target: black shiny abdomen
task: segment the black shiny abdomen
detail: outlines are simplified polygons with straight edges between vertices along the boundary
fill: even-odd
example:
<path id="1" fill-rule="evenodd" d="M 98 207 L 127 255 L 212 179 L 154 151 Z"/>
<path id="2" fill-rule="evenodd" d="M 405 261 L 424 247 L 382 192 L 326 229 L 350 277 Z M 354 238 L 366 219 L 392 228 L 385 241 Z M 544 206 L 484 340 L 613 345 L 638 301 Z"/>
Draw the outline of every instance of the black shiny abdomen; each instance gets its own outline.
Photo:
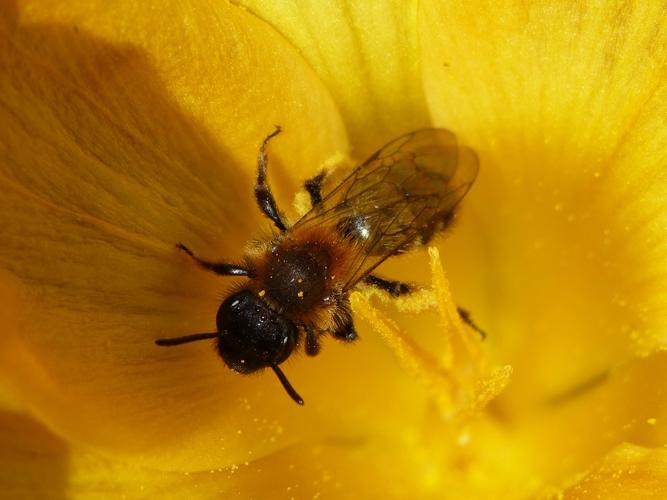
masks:
<path id="1" fill-rule="evenodd" d="M 330 261 L 329 252 L 318 245 L 312 244 L 284 249 L 277 249 L 276 254 L 269 268 L 265 283 L 267 287 L 266 292 L 283 310 L 290 312 L 306 311 L 322 300 L 326 290 L 326 282 Z"/>

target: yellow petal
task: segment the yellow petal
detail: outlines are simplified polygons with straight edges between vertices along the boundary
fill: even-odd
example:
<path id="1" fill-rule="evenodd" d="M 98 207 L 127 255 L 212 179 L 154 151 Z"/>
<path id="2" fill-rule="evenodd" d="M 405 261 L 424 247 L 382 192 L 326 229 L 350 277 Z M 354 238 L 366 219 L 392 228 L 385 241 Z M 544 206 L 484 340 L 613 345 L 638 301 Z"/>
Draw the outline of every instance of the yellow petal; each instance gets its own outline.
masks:
<path id="1" fill-rule="evenodd" d="M 21 287 L 20 281 L 14 276 L 8 272 L 0 271 L 0 323 L 2 327 L 0 331 L 0 342 L 2 342 L 2 349 L 0 356 L 3 366 L 3 374 L 14 371 L 21 372 L 25 368 L 21 366 L 25 363 L 31 364 L 31 360 L 25 355 L 21 344 L 16 341 L 18 337 L 20 311 L 18 293 Z M 5 410 L 17 412 L 24 410 L 24 406 L 20 394 L 20 389 L 3 375 L 0 379 L 0 410 Z"/>
<path id="2" fill-rule="evenodd" d="M 0 82 L 0 126 L 10 132 L 0 145 L 0 223 L 8 238 L 0 251 L 0 267 L 12 275 L 0 281 L 0 315 L 12 325 L 1 336 L 0 363 L 8 401 L 25 405 L 79 451 L 82 445 L 97 452 L 88 469 L 68 468 L 67 475 L 75 480 L 117 469 L 132 489 L 140 481 L 173 494 L 191 489 L 233 496 L 265 496 L 267 491 L 348 496 L 379 484 L 387 496 L 439 497 L 453 490 L 465 498 L 526 497 L 583 469 L 623 440 L 656 447 L 666 437 L 664 398 L 656 381 L 664 380 L 665 317 L 666 217 L 664 50 L 664 14 L 653 4 L 626 2 L 618 12 L 583 3 L 477 4 L 427 1 L 374 8 L 333 3 L 312 14 L 291 6 L 247 2 L 276 29 L 228 4 L 75 2 L 60 6 L 26 2 L 0 17 Z M 166 352 L 151 345 L 154 338 L 210 330 L 223 285 L 174 252 L 173 243 L 183 240 L 209 258 L 236 256 L 259 219 L 250 193 L 257 143 L 279 122 L 287 132 L 270 144 L 272 167 L 283 206 L 301 179 L 347 145 L 335 105 L 339 106 L 357 156 L 404 130 L 434 122 L 454 130 L 482 156 L 482 169 L 446 258 L 457 303 L 469 307 L 490 335 L 485 347 L 501 363 L 516 368 L 508 390 L 464 430 L 449 427 L 431 405 L 429 392 L 406 376 L 379 338 L 369 333 L 353 348 L 330 344 L 316 364 L 294 358 L 285 369 L 307 400 L 306 409 L 295 408 L 270 376 L 243 377 L 228 372 L 205 344 Z M 433 314 L 401 318 L 426 345 L 433 343 Z M 424 281 L 425 259 L 416 255 L 423 268 L 406 266 L 395 276 Z M 182 475 L 162 471 L 164 487 L 154 469 L 190 471 L 197 480 L 176 485 Z"/>
<path id="3" fill-rule="evenodd" d="M 513 442 L 523 456 L 533 457 L 530 466 L 534 474 L 547 484 L 558 484 L 563 479 L 587 469 L 589 465 L 620 443 L 629 442 L 648 447 L 662 446 L 667 440 L 667 401 L 661 381 L 667 377 L 667 353 L 659 353 L 645 359 L 637 360 L 615 370 L 602 379 L 593 381 L 577 390 L 553 399 L 544 401 L 541 407 L 515 418 L 509 418 L 515 430 Z"/>
<path id="4" fill-rule="evenodd" d="M 456 298 L 476 312 L 478 321 L 490 331 L 489 342 L 497 359 L 514 367 L 512 383 L 491 406 L 492 416 L 518 432 L 507 443 L 526 464 L 517 463 L 537 484 L 580 471 L 625 438 L 655 447 L 665 432 L 657 428 L 665 408 L 659 381 L 664 379 L 664 356 L 657 354 L 644 361 L 631 361 L 638 356 L 644 357 L 667 347 L 667 294 L 664 285 L 667 274 L 667 200 L 666 150 L 667 77 L 666 66 L 667 24 L 660 3 L 591 4 L 584 2 L 483 3 L 426 1 L 420 4 L 419 20 L 425 90 L 434 122 L 457 131 L 462 140 L 481 155 L 480 175 L 464 206 L 458 230 L 447 243 L 445 254 Z M 656 416 L 658 424 L 652 428 L 644 422 Z"/>
<path id="5" fill-rule="evenodd" d="M 358 439 L 306 443 L 277 452 L 269 457 L 242 462 L 229 467 L 189 472 L 169 472 L 139 466 L 135 463 L 105 457 L 93 451 L 71 446 L 27 416 L 14 413 L 0 412 L 0 481 L 4 497 L 13 499 L 56 498 L 193 498 L 221 498 L 232 499 L 263 498 L 329 498 L 372 497 L 381 489 L 385 498 L 427 497 L 437 492 L 438 476 L 423 456 L 414 453 L 417 442 L 397 436 L 382 440 Z M 402 470 L 398 477 L 395 470 Z"/>
<path id="6" fill-rule="evenodd" d="M 629 2 L 615 8 L 578 2 L 538 2 L 523 10 L 489 2 L 481 15 L 466 2 L 425 2 L 420 13 L 420 31 L 423 35 L 424 81 L 435 122 L 453 128 L 481 154 L 480 176 L 464 208 L 466 217 L 449 245 L 453 285 L 461 297 L 474 296 L 471 303 L 484 304 L 479 312 L 483 323 L 491 325 L 500 358 L 514 366 L 516 378 L 507 394 L 512 413 L 602 374 L 634 355 L 645 355 L 667 345 L 664 279 L 667 273 L 667 222 L 666 129 L 662 122 L 667 109 L 667 80 L 664 51 L 653 49 L 667 42 L 667 25 L 657 3 Z"/>
<path id="7" fill-rule="evenodd" d="M 667 483 L 664 479 L 667 475 L 667 449 L 650 449 L 626 444 L 617 448 L 594 466 L 571 486 L 558 494 L 557 498 L 565 500 L 573 499 L 582 500 L 591 499 L 620 500 L 631 499 L 636 500 L 665 498 L 667 494 Z"/>
<path id="8" fill-rule="evenodd" d="M 345 134 L 330 96 L 296 52 L 259 19 L 226 3 L 172 2 L 74 2 L 59 6 L 49 2 L 24 2 L 3 8 L 0 19 L 0 123 L 2 134 L 0 165 L 0 226 L 3 234 L 0 267 L 18 279 L 19 285 L 0 283 L 9 299 L 1 304 L 19 327 L 2 331 L 2 356 L 14 361 L 0 363 L 3 377 L 22 398 L 22 404 L 68 440 L 161 468 L 193 469 L 237 463 L 302 438 L 308 414 L 293 408 L 272 377 L 240 377 L 228 371 L 207 344 L 169 351 L 153 345 L 154 338 L 212 330 L 219 298 L 230 282 L 199 271 L 173 247 L 181 240 L 208 258 L 239 259 L 242 246 L 262 220 L 252 198 L 252 181 L 258 144 L 277 122 L 285 132 L 271 144 L 272 174 L 284 199 L 291 199 L 293 186 L 335 152 L 346 149 Z M 328 388 L 302 384 L 303 392 L 314 395 Z M 311 404 L 312 412 L 330 413 Z"/>
<path id="9" fill-rule="evenodd" d="M 418 52 L 417 1 L 371 2 L 328 1 L 324 2 L 277 2 L 269 0 L 240 0 L 239 4 L 243 5 L 273 26 L 299 50 L 333 95 L 345 122 L 355 156 L 362 158 L 401 133 L 428 126 L 430 122 L 419 72 L 420 62 Z"/>

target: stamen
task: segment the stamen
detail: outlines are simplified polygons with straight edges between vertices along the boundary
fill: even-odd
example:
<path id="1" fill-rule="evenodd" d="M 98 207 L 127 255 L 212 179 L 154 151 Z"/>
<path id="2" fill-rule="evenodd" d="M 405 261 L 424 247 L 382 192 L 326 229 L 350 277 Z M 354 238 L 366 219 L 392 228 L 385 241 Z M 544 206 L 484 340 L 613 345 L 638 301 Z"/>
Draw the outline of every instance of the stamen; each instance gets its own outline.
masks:
<path id="1" fill-rule="evenodd" d="M 369 301 L 371 294 L 386 302 L 386 294 L 376 294 L 367 289 L 362 293 L 356 292 L 349 297 L 355 314 L 370 324 L 394 352 L 403 366 L 417 378 L 428 389 L 444 418 L 463 420 L 479 412 L 506 387 L 512 372 L 511 366 L 490 367 L 483 350 L 484 344 L 479 334 L 463 323 L 451 296 L 447 279 L 441 264 L 438 250 L 432 246 L 429 250 L 433 286 L 431 290 L 422 290 L 392 301 L 399 310 L 417 313 L 427 310 L 437 310 L 440 316 L 439 327 L 445 343 L 443 351 L 435 355 L 419 346 L 413 339 L 380 311 L 372 306 Z"/>
<path id="2" fill-rule="evenodd" d="M 452 396 L 455 384 L 451 377 L 451 373 L 441 370 L 435 358 L 415 344 L 413 340 L 400 330 L 398 326 L 371 305 L 362 294 L 356 292 L 350 295 L 350 301 L 355 315 L 364 319 L 378 333 L 394 352 L 403 366 L 415 376 L 429 391 L 436 401 L 442 412 L 446 415 L 451 415 L 454 410 Z"/>

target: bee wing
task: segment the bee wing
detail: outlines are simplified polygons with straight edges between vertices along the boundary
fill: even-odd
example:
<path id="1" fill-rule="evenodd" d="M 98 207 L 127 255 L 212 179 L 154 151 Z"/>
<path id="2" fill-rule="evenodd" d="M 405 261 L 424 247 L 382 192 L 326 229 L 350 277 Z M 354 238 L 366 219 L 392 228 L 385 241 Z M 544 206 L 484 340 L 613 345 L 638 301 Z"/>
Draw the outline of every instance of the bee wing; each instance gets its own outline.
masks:
<path id="1" fill-rule="evenodd" d="M 454 210 L 469 189 L 476 177 L 478 169 L 477 156 L 470 149 L 458 146 L 454 134 L 444 129 L 423 129 L 409 133 L 390 142 L 357 167 L 338 184 L 323 189 L 322 202 L 305 214 L 292 228 L 297 229 L 314 225 L 329 226 L 344 237 L 352 239 L 355 247 L 347 275 L 343 279 L 347 291 L 389 257 L 403 252 L 415 246 L 426 244 L 438 232 L 444 230 L 451 220 Z"/>

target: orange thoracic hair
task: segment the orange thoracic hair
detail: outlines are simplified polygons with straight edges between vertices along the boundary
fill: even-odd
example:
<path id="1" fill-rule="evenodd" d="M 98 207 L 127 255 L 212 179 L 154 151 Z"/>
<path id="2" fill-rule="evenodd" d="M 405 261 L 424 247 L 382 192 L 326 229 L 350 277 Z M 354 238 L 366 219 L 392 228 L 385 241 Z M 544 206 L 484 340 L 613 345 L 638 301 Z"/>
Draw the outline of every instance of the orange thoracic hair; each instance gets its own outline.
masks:
<path id="1" fill-rule="evenodd" d="M 246 249 L 245 256 L 250 267 L 253 271 L 254 277 L 247 286 L 263 298 L 278 311 L 285 314 L 297 324 L 313 326 L 322 331 L 333 331 L 340 327 L 349 317 L 350 312 L 344 288 L 347 284 L 350 271 L 349 263 L 357 251 L 354 242 L 339 235 L 335 228 L 327 227 L 310 227 L 287 232 L 272 239 L 255 243 Z"/>

